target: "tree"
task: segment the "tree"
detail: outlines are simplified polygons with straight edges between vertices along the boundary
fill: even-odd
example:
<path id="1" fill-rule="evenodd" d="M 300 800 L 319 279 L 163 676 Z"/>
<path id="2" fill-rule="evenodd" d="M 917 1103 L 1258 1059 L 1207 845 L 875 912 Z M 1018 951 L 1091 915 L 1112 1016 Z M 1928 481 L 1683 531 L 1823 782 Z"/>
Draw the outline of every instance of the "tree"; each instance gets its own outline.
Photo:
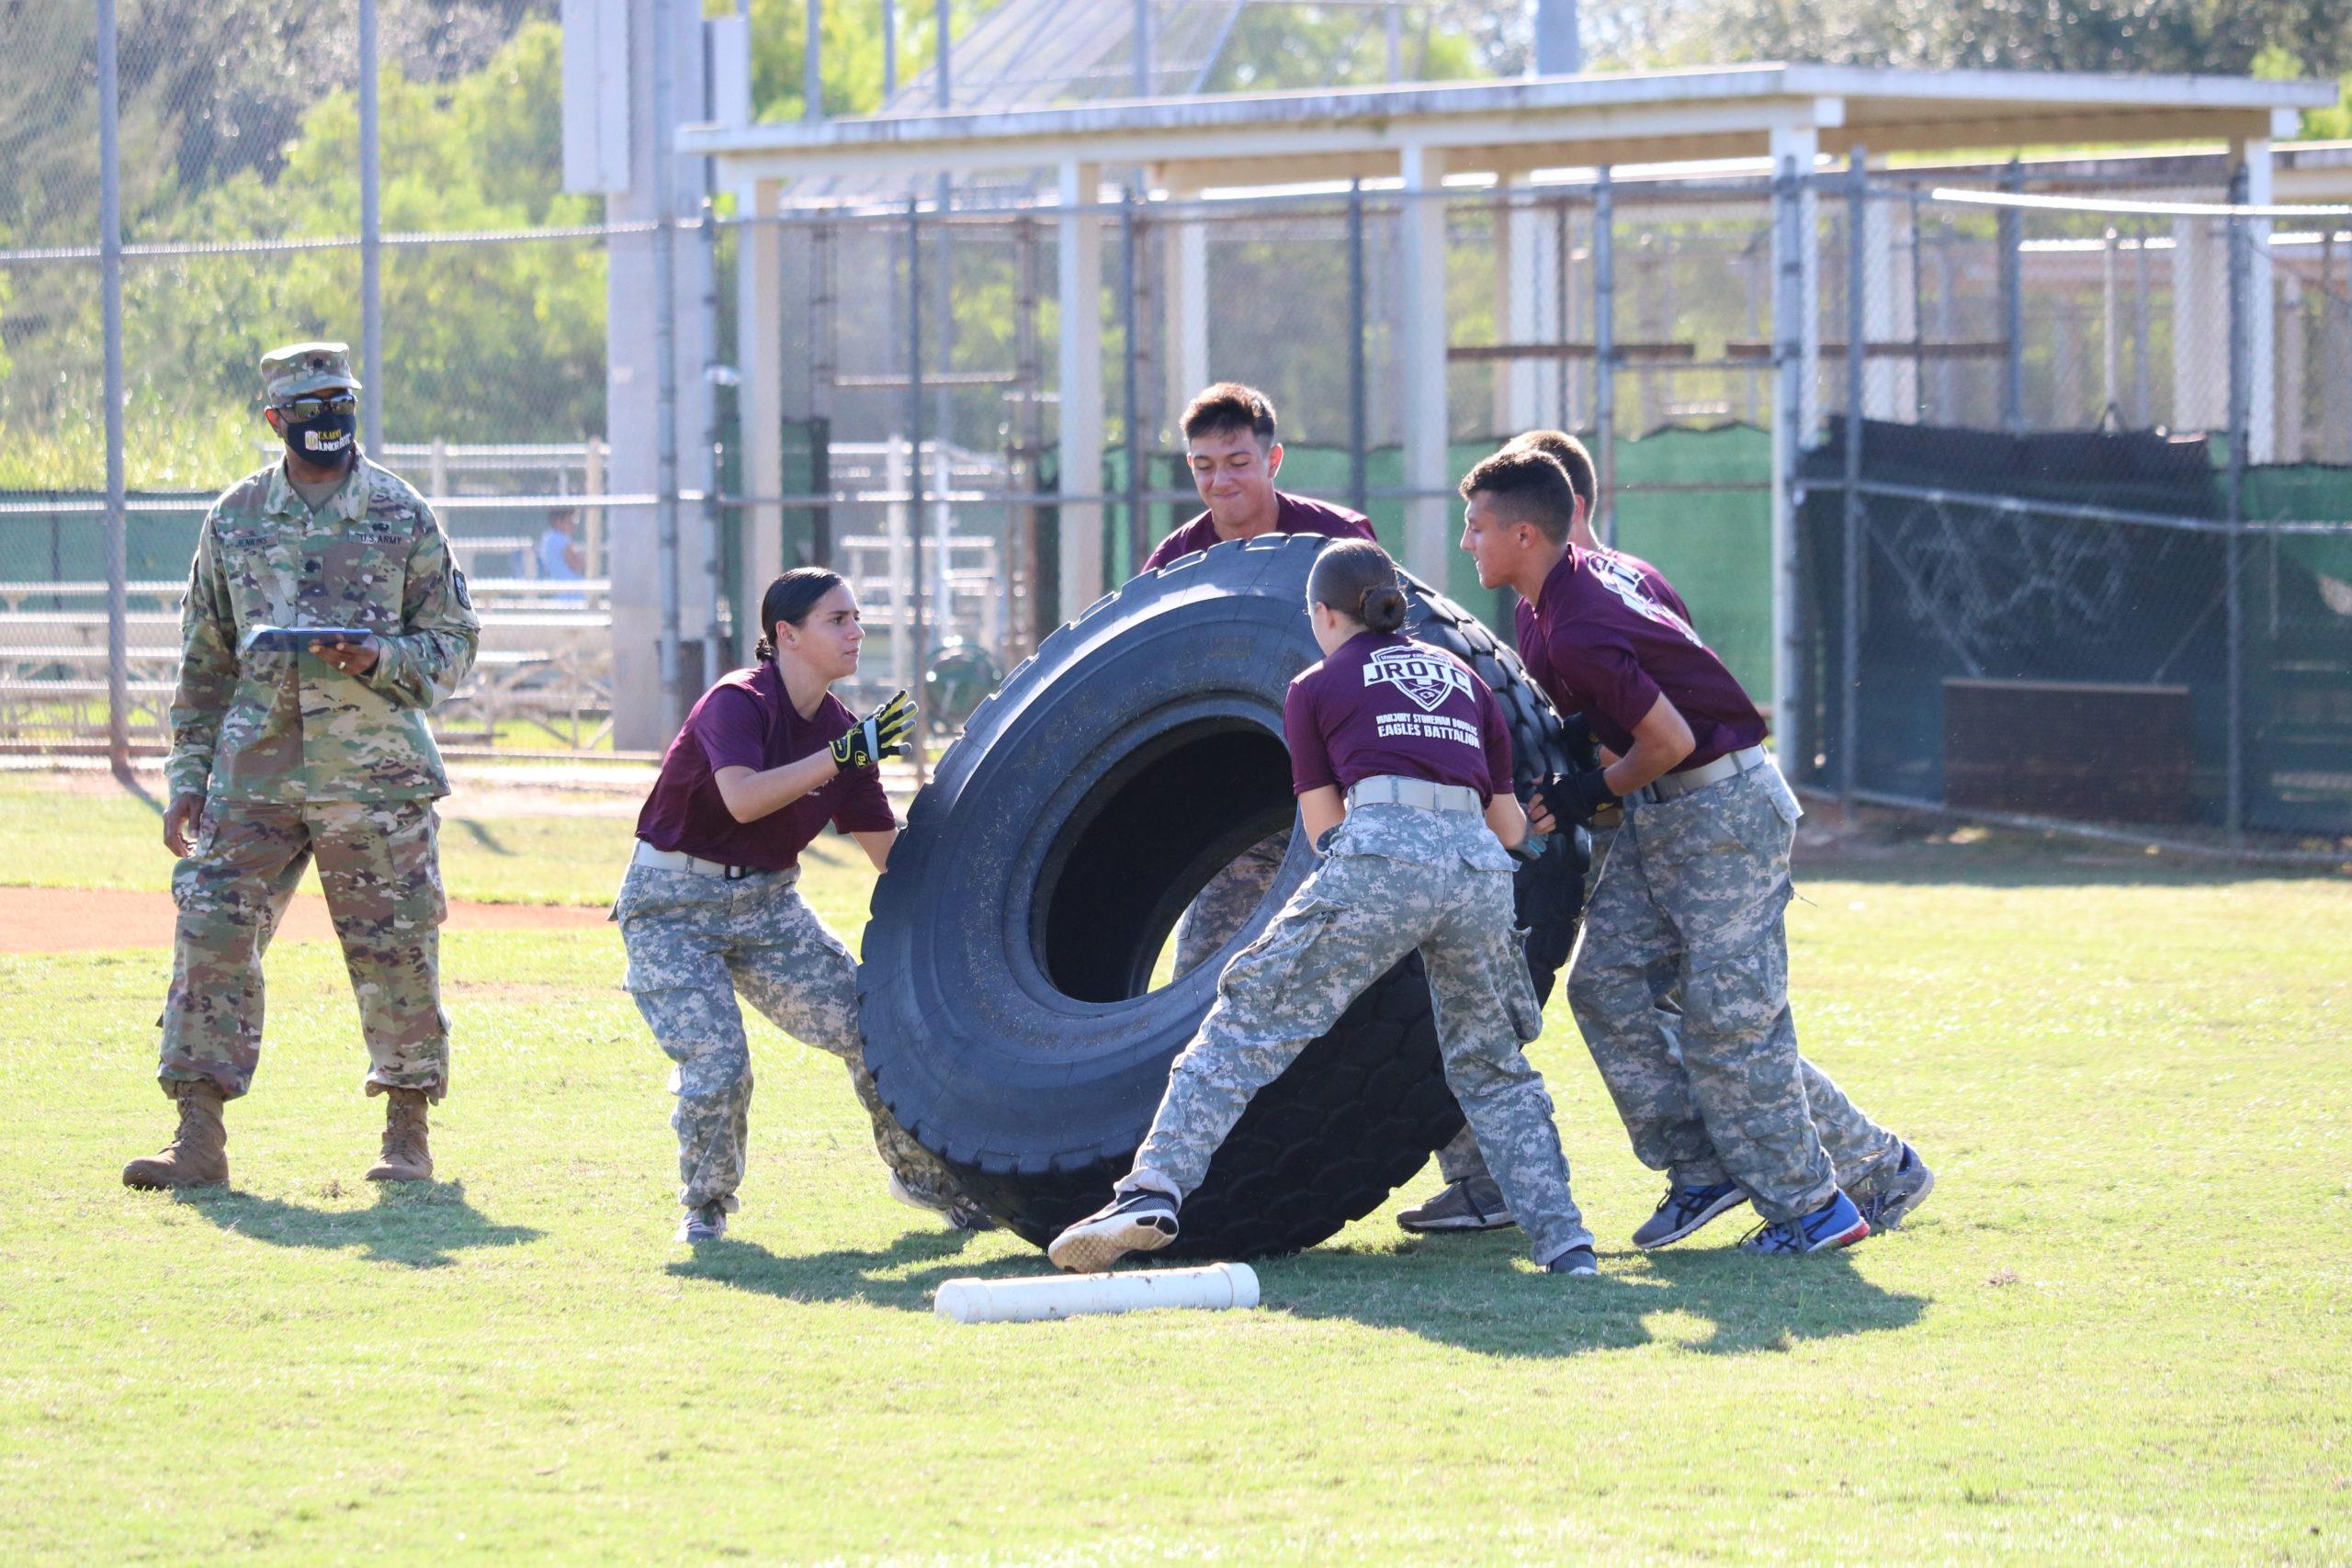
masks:
<path id="1" fill-rule="evenodd" d="M 385 263 L 387 434 L 392 440 L 571 441 L 604 429 L 605 255 L 594 239 L 389 248 Z M 349 247 L 311 252 L 196 255 L 131 263 L 125 276 L 128 458 L 134 487 L 211 486 L 254 466 L 257 355 L 279 343 L 308 337 L 359 340 L 358 255 Z M 551 21 L 526 23 L 480 70 L 449 83 L 413 82 L 388 67 L 380 86 L 384 225 L 387 231 L 512 231 L 597 221 L 601 203 L 560 191 L 560 34 Z M 311 104 L 269 168 L 258 162 L 198 193 L 172 220 L 176 238 L 351 236 L 358 227 L 356 93 L 342 90 Z M 12 402 L 0 406 L 0 485 L 91 484 L 99 457 L 98 318 L 86 292 L 19 349 L 55 369 L 40 378 L 38 400 L 11 385 Z M 40 276 L 87 283 L 87 269 L 59 265 Z"/>

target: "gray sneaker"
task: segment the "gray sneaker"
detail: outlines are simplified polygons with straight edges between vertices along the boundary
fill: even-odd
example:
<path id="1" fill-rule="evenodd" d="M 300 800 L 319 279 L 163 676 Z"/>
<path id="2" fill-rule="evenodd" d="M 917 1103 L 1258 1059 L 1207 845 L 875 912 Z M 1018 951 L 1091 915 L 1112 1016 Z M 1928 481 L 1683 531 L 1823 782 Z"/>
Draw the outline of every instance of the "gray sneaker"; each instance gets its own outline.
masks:
<path id="1" fill-rule="evenodd" d="M 1632 1239 L 1635 1247 L 1650 1250 L 1681 1240 L 1727 1211 L 1747 1201 L 1747 1192 L 1735 1183 L 1725 1182 L 1702 1187 L 1669 1187 L 1653 1215 L 1633 1233 Z"/>
<path id="2" fill-rule="evenodd" d="M 1475 1177 L 1449 1184 L 1428 1201 L 1397 1213 L 1399 1227 L 1416 1234 L 1487 1231 L 1511 1227 L 1517 1223 L 1507 1208 L 1497 1182 L 1490 1177 Z"/>
<path id="3" fill-rule="evenodd" d="M 728 1218 L 725 1199 L 714 1199 L 701 1205 L 688 1209 L 676 1232 L 676 1239 L 682 1243 L 693 1244 L 715 1241 L 723 1237 L 727 1232 Z"/>
<path id="4" fill-rule="evenodd" d="M 918 1195 L 894 1172 L 888 1179 L 888 1189 L 890 1196 L 898 1201 L 944 1220 L 951 1230 L 976 1233 L 994 1230 L 996 1225 L 977 1202 L 960 1192 L 944 1201 L 935 1201 Z"/>
<path id="5" fill-rule="evenodd" d="M 1936 1179 L 1908 1142 L 1903 1144 L 1897 1167 L 1868 1180 L 1867 1190 L 1851 1194 L 1859 1211 L 1873 1230 L 1894 1229 L 1931 1192 Z"/>
<path id="6" fill-rule="evenodd" d="M 1578 1245 L 1550 1261 L 1546 1268 L 1548 1273 L 1581 1276 L 1592 1276 L 1597 1274 L 1597 1262 L 1593 1248 L 1589 1245 Z"/>

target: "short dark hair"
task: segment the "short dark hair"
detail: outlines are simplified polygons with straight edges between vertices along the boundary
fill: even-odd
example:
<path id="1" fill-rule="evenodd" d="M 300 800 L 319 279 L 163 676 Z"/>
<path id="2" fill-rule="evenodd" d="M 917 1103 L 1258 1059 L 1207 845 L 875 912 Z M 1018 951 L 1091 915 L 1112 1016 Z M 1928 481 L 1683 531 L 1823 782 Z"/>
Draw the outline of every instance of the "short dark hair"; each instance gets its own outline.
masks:
<path id="1" fill-rule="evenodd" d="M 1586 517 L 1592 518 L 1597 513 L 1597 468 L 1589 452 L 1576 436 L 1555 428 L 1526 431 L 1506 445 L 1506 448 L 1530 448 L 1546 453 L 1558 461 L 1566 473 L 1574 493 L 1584 505 Z"/>
<path id="2" fill-rule="evenodd" d="M 1549 453 L 1532 446 L 1510 446 L 1491 455 L 1477 464 L 1461 482 L 1459 491 L 1466 499 L 1481 492 L 1495 498 L 1510 520 L 1532 525 L 1554 545 L 1566 543 L 1573 525 L 1577 497 L 1565 467 Z"/>
<path id="3" fill-rule="evenodd" d="M 800 567 L 784 572 L 771 582 L 763 593 L 760 614 L 760 625 L 763 636 L 755 649 L 755 657 L 763 660 L 775 658 L 775 626 L 781 622 L 799 626 L 820 601 L 845 581 L 839 574 L 820 567 Z"/>
<path id="4" fill-rule="evenodd" d="M 1335 610 L 1376 632 L 1393 632 L 1403 626 L 1407 606 L 1394 561 L 1377 543 L 1361 539 L 1339 541 L 1323 547 L 1310 571 L 1306 591 L 1309 603 Z"/>
<path id="5" fill-rule="evenodd" d="M 1276 434 L 1276 412 L 1270 400 L 1255 389 L 1237 382 L 1221 382 L 1204 389 L 1187 404 L 1179 424 L 1187 439 L 1248 429 L 1262 446 L 1272 446 Z"/>

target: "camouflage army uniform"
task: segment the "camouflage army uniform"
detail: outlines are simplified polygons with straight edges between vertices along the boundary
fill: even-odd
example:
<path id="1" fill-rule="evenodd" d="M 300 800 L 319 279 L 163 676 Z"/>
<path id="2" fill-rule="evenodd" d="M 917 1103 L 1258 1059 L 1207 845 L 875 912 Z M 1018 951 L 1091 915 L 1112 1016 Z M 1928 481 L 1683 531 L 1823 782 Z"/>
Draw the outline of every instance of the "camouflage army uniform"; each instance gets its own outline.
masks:
<path id="1" fill-rule="evenodd" d="M 949 1172 L 901 1128 L 884 1105 L 862 1056 L 855 960 L 797 891 L 798 870 L 752 872 L 734 881 L 635 863 L 628 870 L 614 909 L 628 952 L 627 986 L 658 1043 L 673 1060 L 683 1205 L 693 1209 L 718 1199 L 732 1213 L 744 1171 L 748 1111 L 753 1082 L 738 993 L 793 1038 L 842 1058 L 883 1160 L 917 1199 L 944 1211 L 962 1196 Z"/>
<path id="2" fill-rule="evenodd" d="M 166 778 L 170 795 L 202 795 L 206 802 L 191 853 L 174 871 L 177 919 L 173 981 L 162 1021 L 161 1079 L 212 1082 L 227 1099 L 249 1089 L 263 1036 L 262 954 L 307 863 L 314 854 L 358 1002 L 368 1055 L 368 1092 L 416 1088 L 436 1100 L 447 1090 L 447 1021 L 437 996 L 437 928 L 444 915 L 432 801 L 449 790 L 424 715 L 468 674 L 480 628 L 437 520 L 411 486 L 364 458 L 315 514 L 290 486 L 281 462 L 250 476 L 217 500 L 202 526 L 183 610 L 183 650 Z M 363 675 L 346 676 L 310 652 L 244 649 L 243 633 L 257 626 L 364 626 L 378 638 L 379 661 Z"/>
<path id="3" fill-rule="evenodd" d="M 1806 1092 L 1806 1106 L 1844 1190 L 1858 1197 L 1879 1176 L 1890 1173 L 1900 1160 L 1901 1140 L 1871 1122 L 1817 1066 L 1800 1056 L 1799 1066 Z M 1467 1126 L 1436 1156 L 1442 1179 L 1449 1183 L 1490 1176 L 1474 1134 Z M 1678 1027 L 1681 1009 L 1677 998 L 1679 965 L 1670 955 L 1661 959 L 1649 979 L 1660 1024 L 1668 1028 Z M 1590 833 L 1590 858 L 1586 887 L 1596 886 L 1617 829 L 1599 828 Z M 1702 1172 L 1714 1168 L 1702 1157 L 1690 1168 Z"/>
<path id="4" fill-rule="evenodd" d="M 1227 964 L 1211 1011 L 1175 1064 L 1153 1125 L 1121 1188 L 1157 1187 L 1181 1199 L 1200 1185 L 1214 1154 L 1256 1091 L 1277 1077 L 1372 982 L 1417 947 L 1424 959 L 1447 1079 L 1487 1151 L 1507 1201 L 1529 1234 L 1534 1258 L 1544 1263 L 1592 1240 L 1568 1191 L 1567 1172 L 1544 1083 L 1520 1048 L 1541 1032 L 1541 1018 L 1512 926 L 1512 863 L 1478 815 L 1383 804 L 1353 809 L 1328 841 L 1329 856 L 1260 937 Z"/>
<path id="5" fill-rule="evenodd" d="M 1575 1016 L 1642 1162 L 1690 1188 L 1736 1180 L 1768 1221 L 1794 1219 L 1822 1209 L 1842 1184 L 1851 1192 L 1901 1159 L 1901 1140 L 1869 1121 L 1820 1070 L 1801 1058 L 1788 998 L 1784 909 L 1792 893 L 1788 863 L 1800 807 L 1776 769 L 1767 765 L 1658 804 L 1632 798 L 1588 905 L 1587 925 L 1566 984 Z"/>
<path id="6" fill-rule="evenodd" d="M 1276 880 L 1290 846 L 1291 831 L 1287 829 L 1255 844 L 1217 873 L 1187 907 L 1175 930 L 1174 976 L 1186 975 L 1210 957 L 1245 926 Z"/>

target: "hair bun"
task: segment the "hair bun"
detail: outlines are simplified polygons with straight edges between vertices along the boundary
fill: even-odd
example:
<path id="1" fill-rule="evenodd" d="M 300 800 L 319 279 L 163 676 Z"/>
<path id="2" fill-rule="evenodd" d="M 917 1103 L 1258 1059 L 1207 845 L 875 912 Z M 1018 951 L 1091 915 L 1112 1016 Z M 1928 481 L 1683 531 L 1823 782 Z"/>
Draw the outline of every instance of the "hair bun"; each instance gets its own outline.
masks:
<path id="1" fill-rule="evenodd" d="M 1384 633 L 1396 631 L 1405 622 L 1407 606 L 1404 595 L 1399 588 L 1392 584 L 1369 586 L 1363 593 L 1359 619 L 1371 630 Z"/>

